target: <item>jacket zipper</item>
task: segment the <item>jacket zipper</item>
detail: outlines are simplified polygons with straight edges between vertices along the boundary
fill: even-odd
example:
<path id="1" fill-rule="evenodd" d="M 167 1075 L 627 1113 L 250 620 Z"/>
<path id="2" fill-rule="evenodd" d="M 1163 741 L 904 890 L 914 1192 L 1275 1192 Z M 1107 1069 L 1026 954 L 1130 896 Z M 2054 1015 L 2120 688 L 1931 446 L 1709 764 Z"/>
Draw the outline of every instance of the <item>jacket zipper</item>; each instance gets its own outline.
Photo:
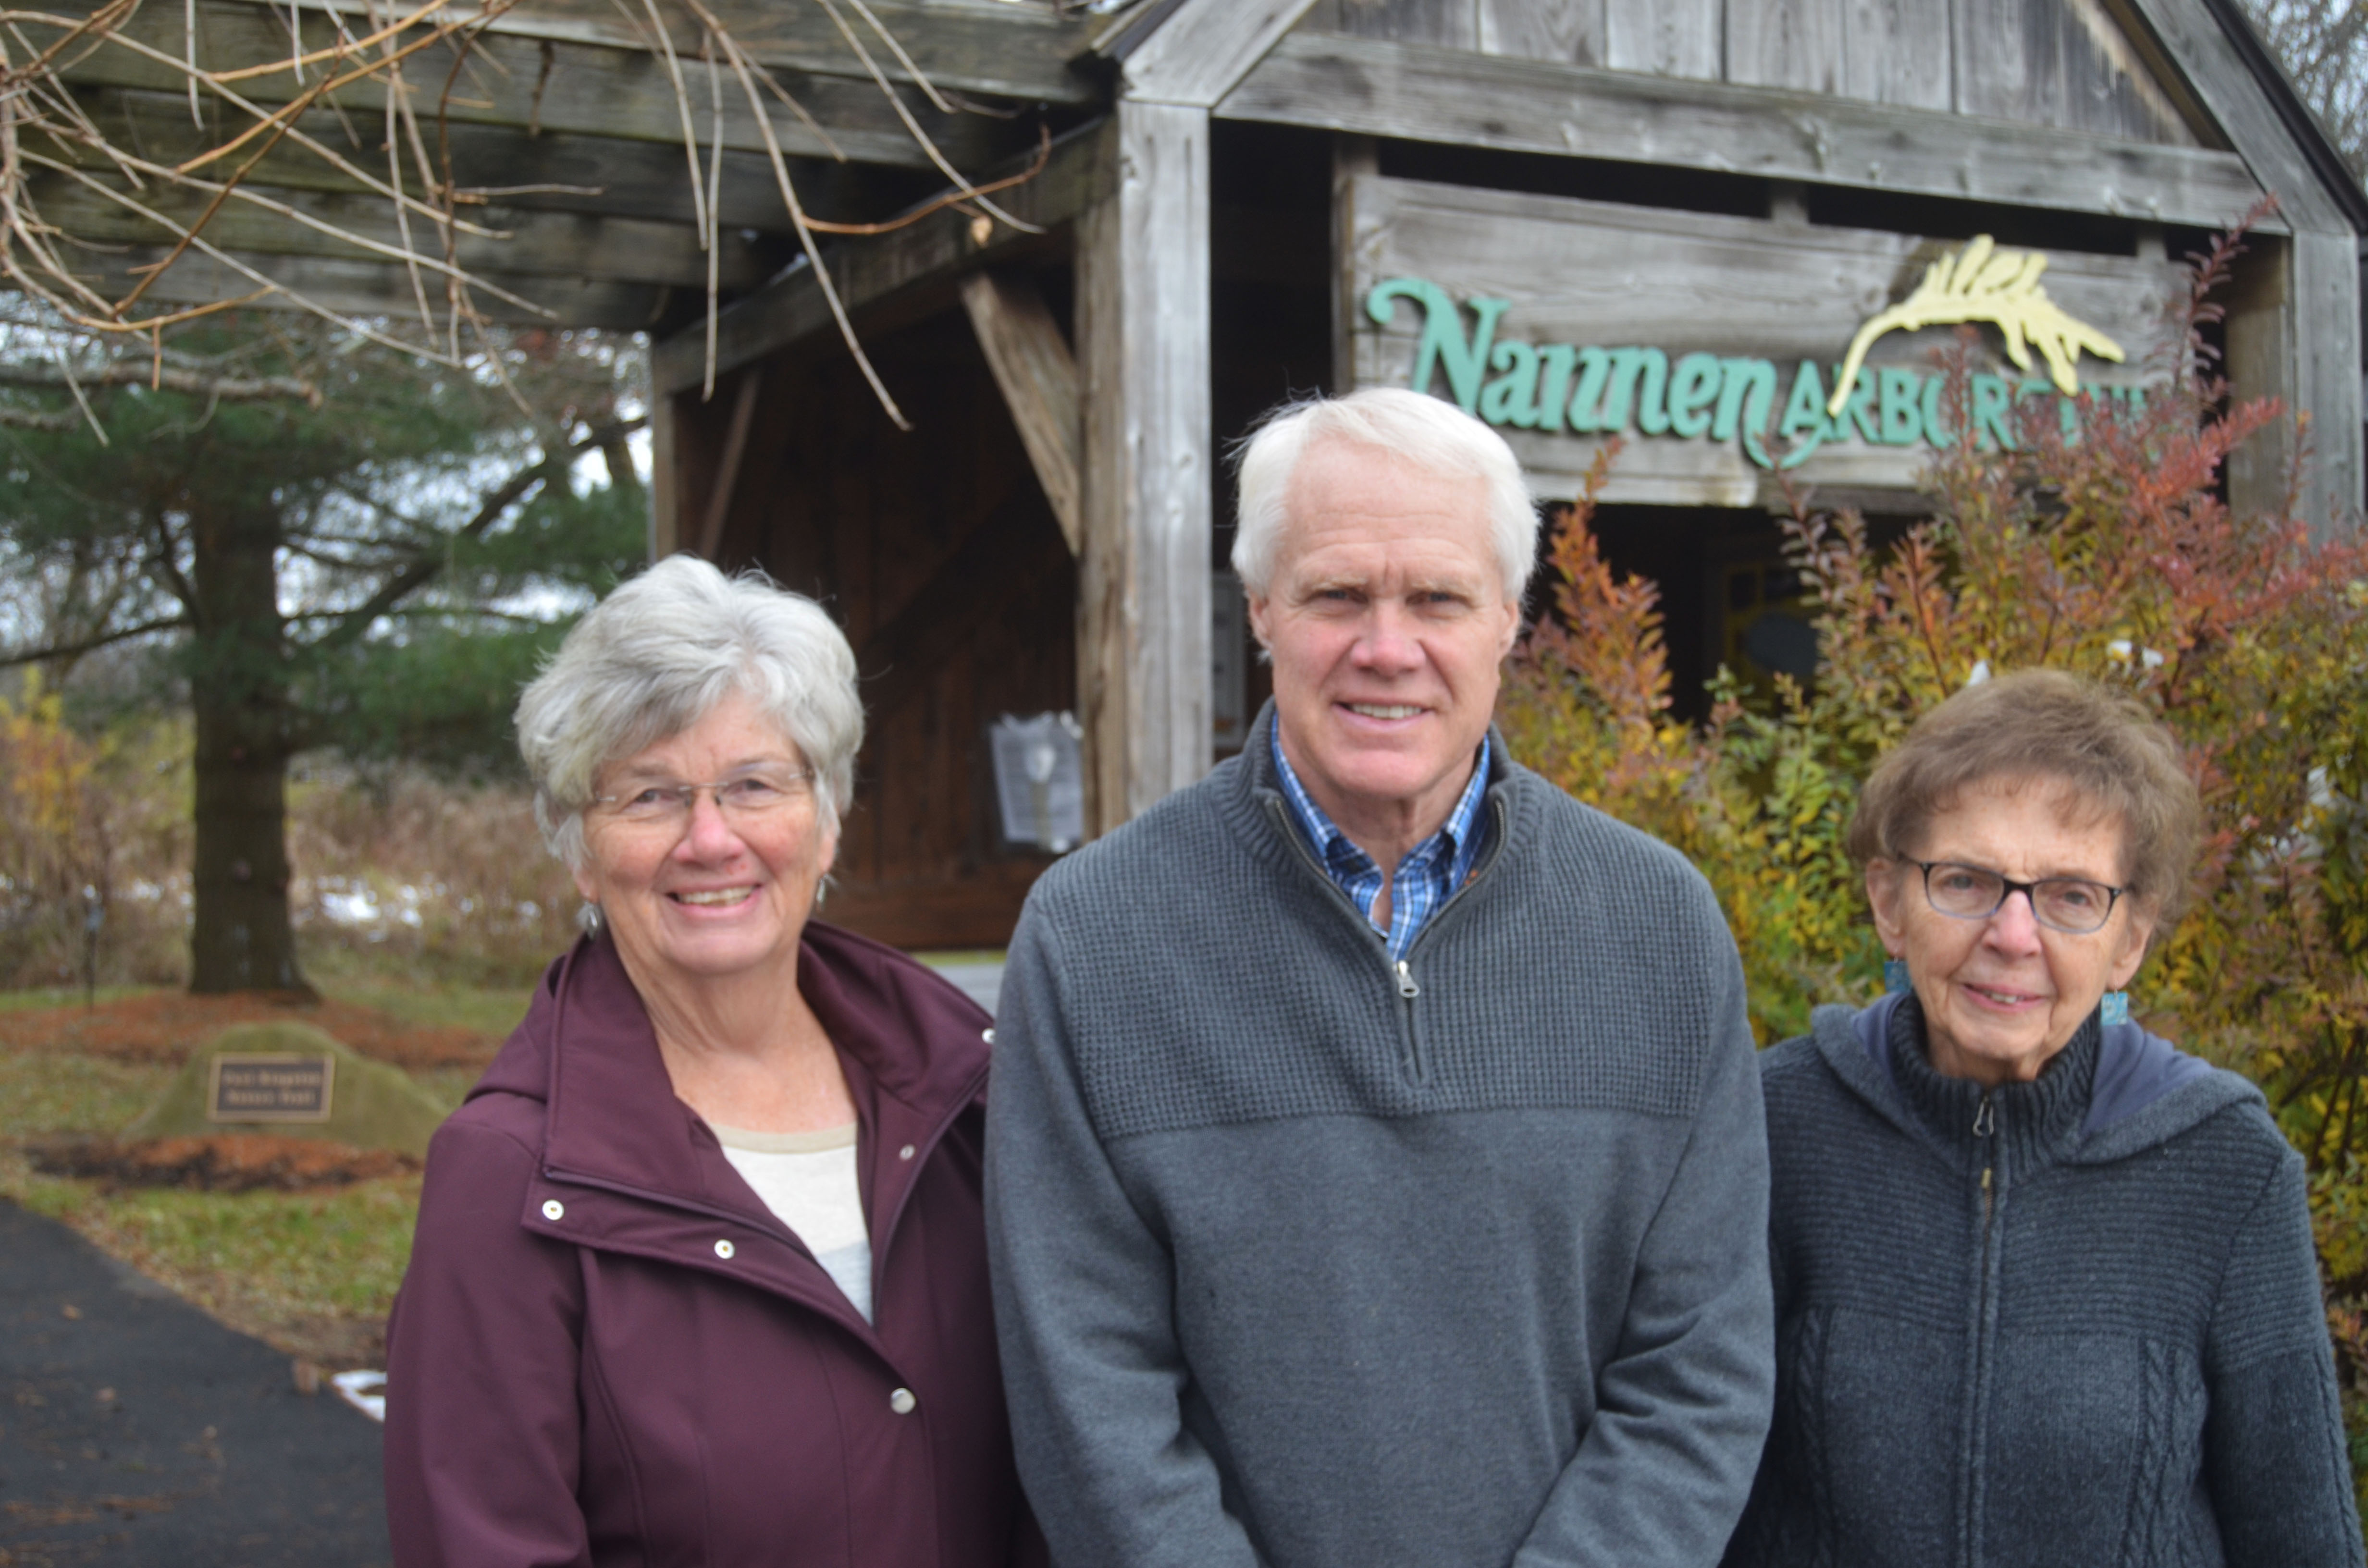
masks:
<path id="1" fill-rule="evenodd" d="M 1408 1079 L 1418 1082 L 1428 1074 L 1416 1007 L 1421 991 L 1410 967 L 1411 949 L 1407 959 L 1393 960 L 1388 956 L 1387 937 L 1374 928 L 1369 916 L 1359 911 L 1309 849 L 1303 836 L 1290 819 L 1285 802 L 1278 795 L 1264 801 L 1276 830 L 1355 919 L 1360 929 L 1379 945 L 1386 973 L 1401 1002 L 1402 1065 Z M 1448 914 L 1482 878 L 1503 849 L 1505 835 L 1505 814 L 1501 801 L 1488 799 L 1492 835 L 1486 859 L 1430 915 L 1413 945 L 1418 949 Z"/>
<path id="2" fill-rule="evenodd" d="M 1976 1287 L 1977 1328 L 1972 1369 L 1973 1396 L 1969 1415 L 1966 1512 L 1963 1534 L 1968 1568 L 1982 1562 L 1982 1517 L 1987 1497 L 1982 1482 L 1986 1463 L 1988 1376 L 1995 1329 L 1994 1225 L 1998 1202 L 1996 1174 L 1996 1112 L 1991 1095 L 1985 1091 L 1978 1104 L 1972 1130 L 1981 1147 L 1981 1221 Z"/>

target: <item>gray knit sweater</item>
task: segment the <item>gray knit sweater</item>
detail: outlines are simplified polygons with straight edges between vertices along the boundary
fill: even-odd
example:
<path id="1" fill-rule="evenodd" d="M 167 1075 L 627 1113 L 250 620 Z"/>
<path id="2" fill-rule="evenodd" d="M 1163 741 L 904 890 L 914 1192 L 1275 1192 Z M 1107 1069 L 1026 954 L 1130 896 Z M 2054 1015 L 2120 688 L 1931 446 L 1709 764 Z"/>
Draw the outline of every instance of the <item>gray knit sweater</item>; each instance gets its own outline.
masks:
<path id="1" fill-rule="evenodd" d="M 1480 869 L 1418 935 L 1401 985 L 1380 938 L 1307 855 L 1272 784 L 1264 716 L 1242 756 L 1051 870 L 1031 895 L 1008 958 L 989 1103 L 988 1223 L 1000 1339 L 1024 1483 L 1063 1568 L 1677 1568 L 1714 1562 L 1748 1494 L 1771 1390 L 1762 1116 L 1736 955 L 1705 884 L 1676 854 L 1503 762 L 1491 774 L 1492 843 Z"/>
<path id="2" fill-rule="evenodd" d="M 1931 1069 L 1912 997 L 1867 1009 L 1818 1008 L 1812 1035 L 1770 1049 L 1763 1062 L 1774 1178 L 1771 1231 L 1779 1315 L 1780 1404 L 1764 1466 L 1728 1562 L 1740 1568 L 2354 1568 L 2362 1557 L 2298 1158 L 2282 1139 L 2254 1087 L 2127 1025 L 2101 1030 L 2094 1017 L 2035 1082 L 1989 1092 Z"/>

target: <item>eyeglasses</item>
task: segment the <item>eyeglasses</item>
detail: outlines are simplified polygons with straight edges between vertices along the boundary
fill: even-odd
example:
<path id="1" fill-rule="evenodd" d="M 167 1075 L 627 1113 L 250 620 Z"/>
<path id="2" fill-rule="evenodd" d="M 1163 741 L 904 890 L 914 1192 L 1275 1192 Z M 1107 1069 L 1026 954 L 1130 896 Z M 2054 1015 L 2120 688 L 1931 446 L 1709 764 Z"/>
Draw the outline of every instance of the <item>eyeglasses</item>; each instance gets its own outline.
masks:
<path id="1" fill-rule="evenodd" d="M 2025 893 L 2037 924 L 2067 934 L 2090 934 L 2104 927 L 2123 889 L 2079 878 L 2050 878 L 2029 882 L 2016 881 L 1985 869 L 1957 863 L 1912 861 L 1922 872 L 1928 902 L 1937 913 L 1965 920 L 1986 920 L 1995 914 L 2013 892 Z"/>
<path id="2" fill-rule="evenodd" d="M 711 792 L 718 811 L 728 822 L 753 822 L 780 812 L 808 792 L 812 773 L 799 769 L 763 767 L 750 769 L 715 783 L 641 783 L 621 793 L 594 797 L 592 803 L 605 817 L 629 827 L 681 829 L 689 822 L 700 793 Z"/>

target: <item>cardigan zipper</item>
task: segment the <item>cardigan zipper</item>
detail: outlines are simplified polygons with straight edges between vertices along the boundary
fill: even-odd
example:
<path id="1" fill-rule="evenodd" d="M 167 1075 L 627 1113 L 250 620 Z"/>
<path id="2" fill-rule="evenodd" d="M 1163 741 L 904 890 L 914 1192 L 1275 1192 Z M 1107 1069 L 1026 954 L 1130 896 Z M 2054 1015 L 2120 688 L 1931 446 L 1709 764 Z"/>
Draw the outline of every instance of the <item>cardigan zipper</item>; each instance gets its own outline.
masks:
<path id="1" fill-rule="evenodd" d="M 1971 1452 L 1967 1467 L 1966 1510 L 1962 1534 L 1968 1568 L 1977 1568 L 1983 1561 L 1982 1519 L 1987 1499 L 1982 1483 L 1986 1463 L 1988 1381 L 1997 1304 L 1994 1285 L 1994 1224 L 1998 1202 L 1996 1138 L 1997 1116 L 1991 1095 L 1985 1091 L 1978 1104 L 1972 1130 L 1981 1148 L 1981 1223 L 1978 1253 L 1976 1335 L 1972 1371 L 1973 1395 L 1969 1407 Z"/>

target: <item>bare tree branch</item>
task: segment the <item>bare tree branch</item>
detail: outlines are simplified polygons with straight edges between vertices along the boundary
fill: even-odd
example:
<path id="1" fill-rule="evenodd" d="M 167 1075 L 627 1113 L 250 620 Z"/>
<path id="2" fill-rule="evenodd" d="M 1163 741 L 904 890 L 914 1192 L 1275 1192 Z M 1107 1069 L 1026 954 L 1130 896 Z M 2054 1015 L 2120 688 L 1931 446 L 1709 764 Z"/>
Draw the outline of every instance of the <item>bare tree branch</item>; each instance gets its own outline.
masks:
<path id="1" fill-rule="evenodd" d="M 479 537 L 513 506 L 543 483 L 563 477 L 575 458 L 605 442 L 640 428 L 647 423 L 645 415 L 597 427 L 576 441 L 520 470 L 483 497 L 478 509 L 466 524 L 436 540 L 436 548 L 419 553 L 365 603 L 345 613 L 342 622 L 313 644 L 323 650 L 347 645 L 359 639 L 376 619 L 443 572 L 450 557 L 444 547 L 456 540 Z"/>
<path id="2" fill-rule="evenodd" d="M 8 667 L 56 658 L 79 656 L 109 645 L 160 631 L 188 629 L 193 623 L 186 617 L 175 617 L 121 629 L 71 642 L 16 652 L 0 652 L 0 667 Z"/>
<path id="3" fill-rule="evenodd" d="M 175 367 L 118 361 L 79 372 L 75 378 L 87 386 L 146 385 L 173 392 L 232 401 L 296 399 L 317 408 L 322 396 L 313 382 L 292 376 L 246 377 L 214 374 Z M 62 392 L 70 389 L 70 379 L 55 365 L 0 362 L 0 386 Z M 70 416 L 64 426 L 44 424 L 25 426 L 31 428 L 64 428 L 77 421 Z M 17 424 L 5 411 L 0 411 L 0 418 Z"/>

